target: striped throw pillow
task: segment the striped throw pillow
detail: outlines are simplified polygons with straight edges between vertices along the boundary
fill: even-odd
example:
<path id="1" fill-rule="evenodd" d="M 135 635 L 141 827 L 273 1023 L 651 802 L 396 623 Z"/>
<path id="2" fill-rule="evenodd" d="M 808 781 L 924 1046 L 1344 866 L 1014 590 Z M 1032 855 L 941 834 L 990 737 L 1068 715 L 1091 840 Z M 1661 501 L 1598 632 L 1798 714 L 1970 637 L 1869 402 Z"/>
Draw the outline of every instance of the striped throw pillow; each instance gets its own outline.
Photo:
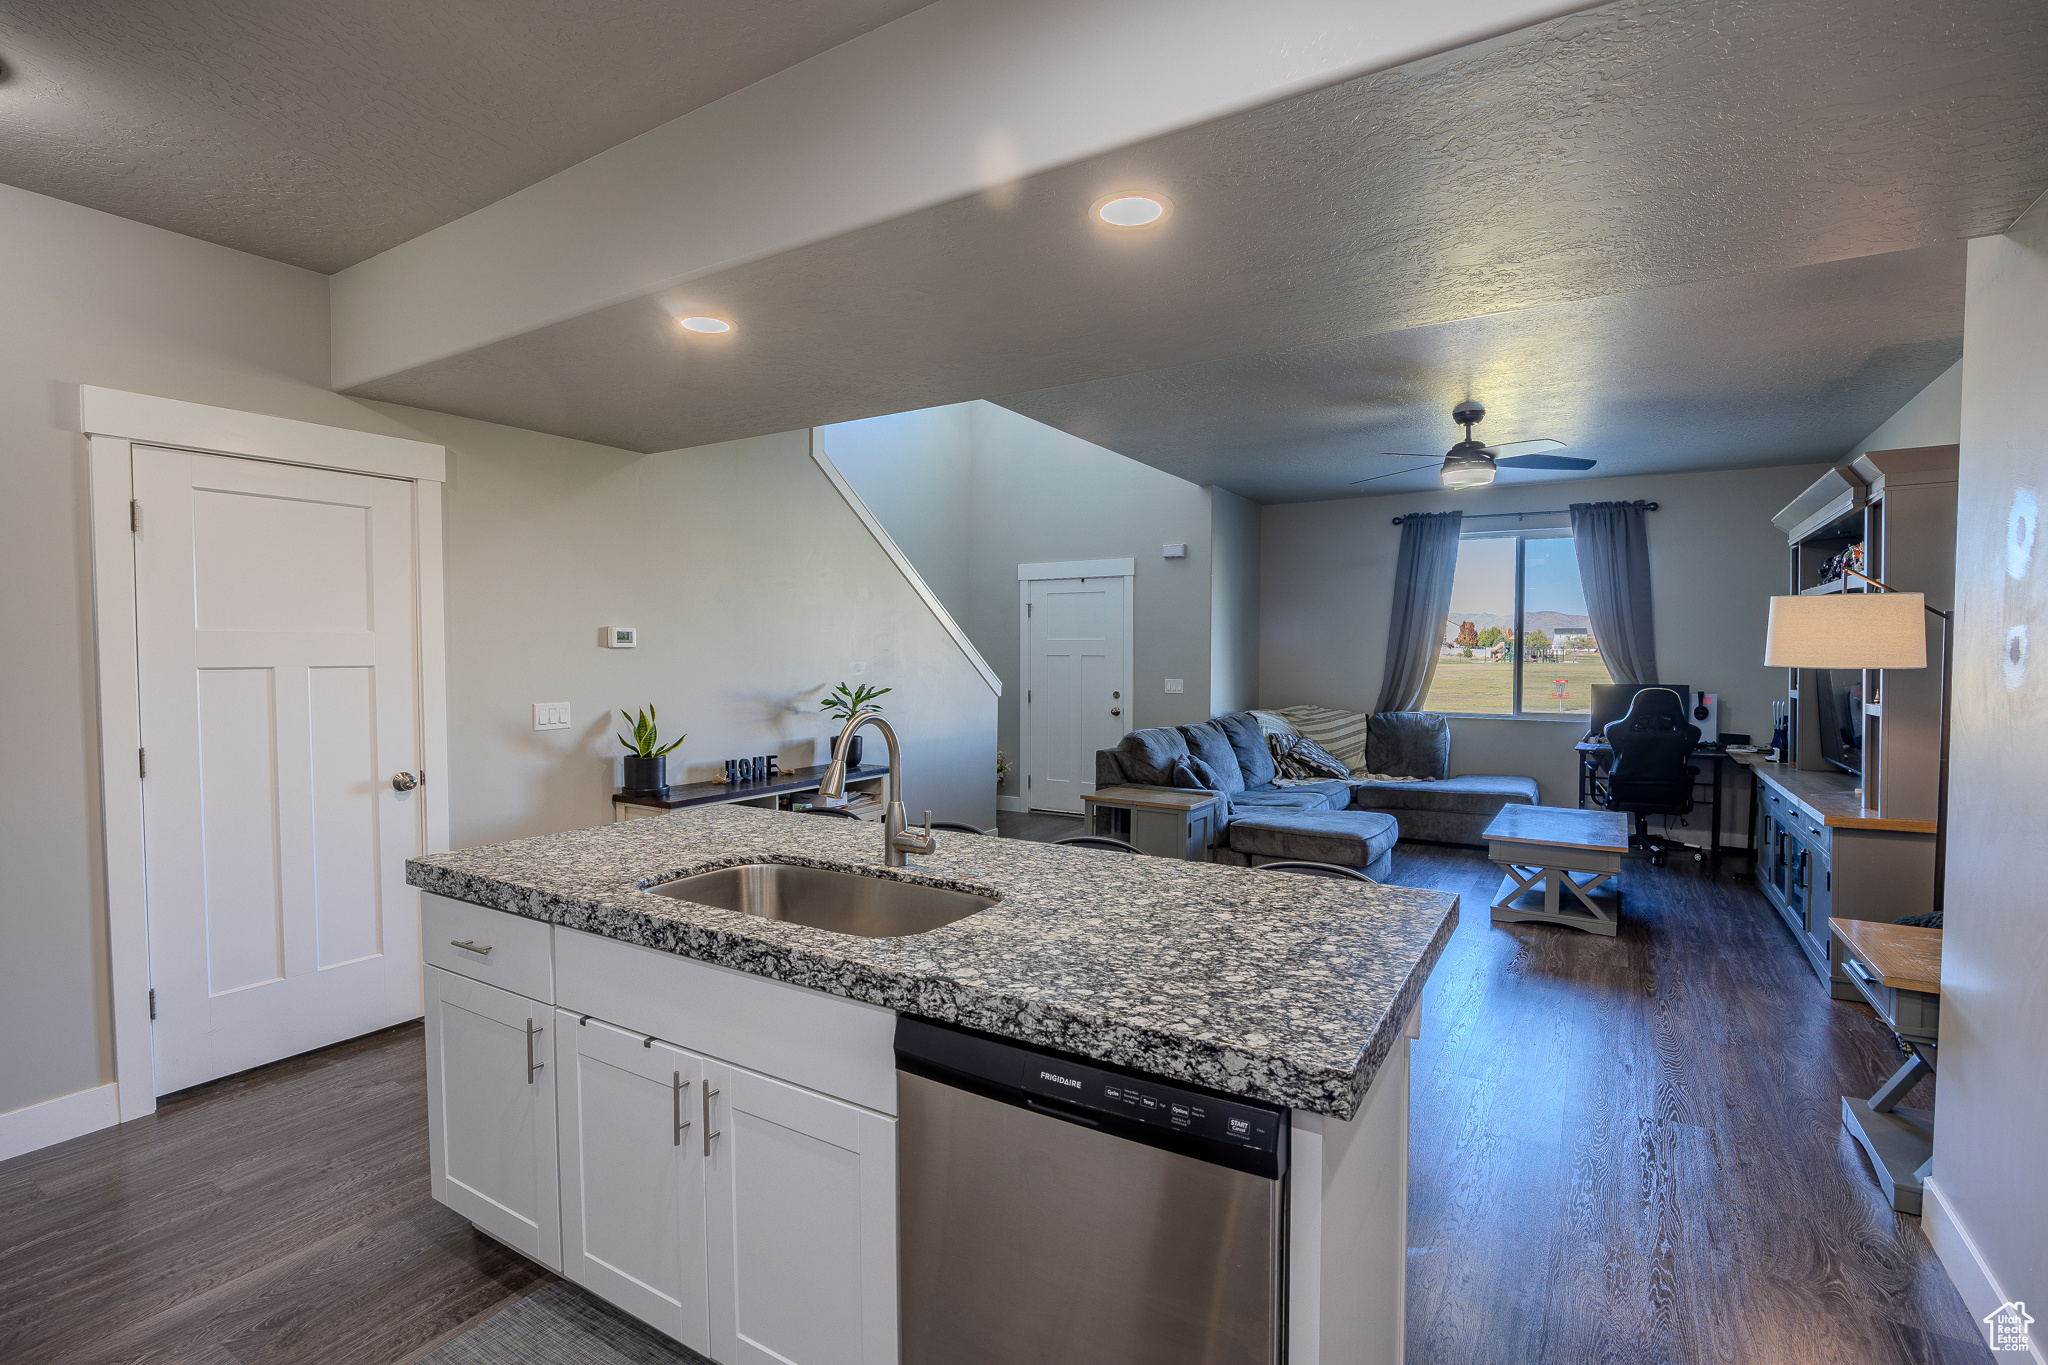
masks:
<path id="1" fill-rule="evenodd" d="M 1365 770 L 1370 717 L 1363 713 L 1353 713 L 1317 706 L 1306 705 L 1280 709 L 1279 713 L 1302 735 L 1314 741 L 1339 761 L 1354 770 Z"/>

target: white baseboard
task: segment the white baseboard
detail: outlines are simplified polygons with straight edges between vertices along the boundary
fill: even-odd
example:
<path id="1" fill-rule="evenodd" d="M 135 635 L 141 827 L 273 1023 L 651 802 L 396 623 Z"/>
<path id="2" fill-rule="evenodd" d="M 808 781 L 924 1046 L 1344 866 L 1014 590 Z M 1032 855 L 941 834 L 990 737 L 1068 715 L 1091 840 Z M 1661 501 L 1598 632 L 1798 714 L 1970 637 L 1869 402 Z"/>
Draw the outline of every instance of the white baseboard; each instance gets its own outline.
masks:
<path id="1" fill-rule="evenodd" d="M 110 1083 L 0 1114 L 0 1162 L 116 1124 L 119 1120 L 116 1084 Z"/>
<path id="2" fill-rule="evenodd" d="M 998 810 L 1021 813 L 1028 811 L 1028 806 L 1024 799 L 1008 795 L 998 795 Z"/>
<path id="3" fill-rule="evenodd" d="M 1982 1332 L 1984 1319 L 2008 1301 L 2002 1286 L 1941 1190 L 1938 1180 L 1931 1176 L 1924 1181 L 1922 1228 Z M 2043 1353 L 2043 1334 L 2036 1334 L 2025 1357 L 2035 1365 L 2048 1365 Z M 1999 1359 L 2016 1359 L 2010 1353 L 2001 1353 Z"/>

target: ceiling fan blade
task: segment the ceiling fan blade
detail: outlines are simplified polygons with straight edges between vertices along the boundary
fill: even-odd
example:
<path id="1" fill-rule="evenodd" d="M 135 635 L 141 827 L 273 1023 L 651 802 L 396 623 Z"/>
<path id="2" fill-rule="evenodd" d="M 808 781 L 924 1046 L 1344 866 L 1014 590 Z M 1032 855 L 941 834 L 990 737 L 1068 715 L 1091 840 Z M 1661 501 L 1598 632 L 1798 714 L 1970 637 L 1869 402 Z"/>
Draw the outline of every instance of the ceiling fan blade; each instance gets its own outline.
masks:
<path id="1" fill-rule="evenodd" d="M 1381 479 L 1419 472 L 1415 466 L 1403 469 L 1397 470 L 1359 480 L 1351 481 L 1351 486 Z"/>
<path id="2" fill-rule="evenodd" d="M 1378 452 L 1383 455 L 1404 458 L 1411 458 L 1435 460 L 1442 460 L 1442 455 L 1429 455 L 1400 452 Z"/>
<path id="3" fill-rule="evenodd" d="M 1489 452 L 1498 455 L 1530 454 L 1566 448 L 1566 443 L 1546 438 L 1503 443 L 1486 447 Z"/>
<path id="4" fill-rule="evenodd" d="M 1496 466 L 1516 468 L 1563 470 L 1578 470 L 1592 468 L 1597 462 L 1591 459 L 1549 455 L 1523 455 L 1495 459 Z"/>

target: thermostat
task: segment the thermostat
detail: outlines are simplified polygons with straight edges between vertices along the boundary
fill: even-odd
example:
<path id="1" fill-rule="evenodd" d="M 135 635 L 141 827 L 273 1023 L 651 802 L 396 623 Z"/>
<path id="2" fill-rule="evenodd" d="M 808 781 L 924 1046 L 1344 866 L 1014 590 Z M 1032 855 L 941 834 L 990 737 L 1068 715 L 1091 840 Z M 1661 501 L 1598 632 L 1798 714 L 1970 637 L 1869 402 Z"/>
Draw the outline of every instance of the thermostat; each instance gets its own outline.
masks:
<path id="1" fill-rule="evenodd" d="M 604 643 L 606 647 L 616 649 L 628 649 L 637 647 L 637 628 L 629 626 L 609 626 L 604 628 Z"/>

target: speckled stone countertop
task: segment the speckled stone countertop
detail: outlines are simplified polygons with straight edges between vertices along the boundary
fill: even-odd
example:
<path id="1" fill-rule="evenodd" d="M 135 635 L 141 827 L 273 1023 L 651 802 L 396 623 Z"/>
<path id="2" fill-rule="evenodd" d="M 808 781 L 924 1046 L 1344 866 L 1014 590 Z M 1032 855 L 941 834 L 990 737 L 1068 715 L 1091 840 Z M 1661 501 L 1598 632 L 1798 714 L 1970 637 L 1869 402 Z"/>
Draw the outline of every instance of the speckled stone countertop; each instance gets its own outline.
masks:
<path id="1" fill-rule="evenodd" d="M 938 851 L 899 873 L 883 869 L 878 825 L 724 805 L 412 859 L 407 881 L 425 891 L 1213 1089 L 1350 1118 L 1393 1045 L 1457 921 L 1455 895 L 942 832 Z M 1000 895 L 999 903 L 953 924 L 915 936 L 867 939 L 675 900 L 640 888 L 697 872 L 756 860 L 847 868 Z"/>

